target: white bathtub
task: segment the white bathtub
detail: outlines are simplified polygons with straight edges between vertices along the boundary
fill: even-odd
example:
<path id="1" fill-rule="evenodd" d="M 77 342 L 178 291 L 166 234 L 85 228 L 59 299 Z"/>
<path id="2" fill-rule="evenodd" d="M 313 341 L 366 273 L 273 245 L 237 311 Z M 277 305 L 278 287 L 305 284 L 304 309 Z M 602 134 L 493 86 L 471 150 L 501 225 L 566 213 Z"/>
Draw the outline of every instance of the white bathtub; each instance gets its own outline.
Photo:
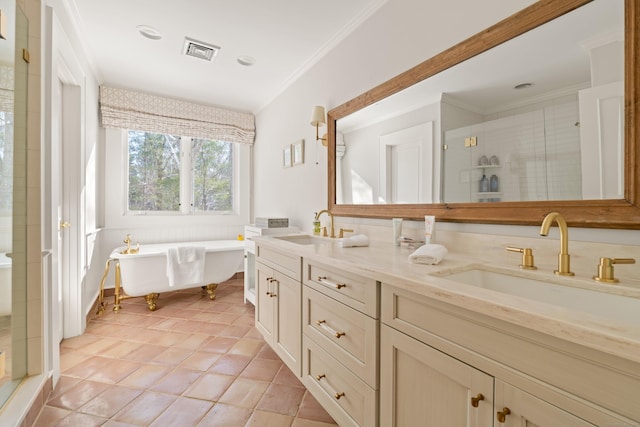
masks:
<path id="1" fill-rule="evenodd" d="M 0 316 L 6 316 L 11 314 L 12 306 L 12 262 L 11 258 L 7 257 L 6 253 L 0 253 Z"/>
<path id="2" fill-rule="evenodd" d="M 211 300 L 215 298 L 215 289 L 217 285 L 233 277 L 235 273 L 242 269 L 245 242 L 236 240 L 214 240 L 216 241 L 183 242 L 140 245 L 139 252 L 132 254 L 125 254 L 121 253 L 126 247 L 118 247 L 110 254 L 110 259 L 116 261 L 116 296 L 114 310 L 119 311 L 119 300 L 127 296 L 132 297 L 145 296 L 151 310 L 156 310 L 155 302 L 159 293 L 202 286 L 206 288 Z M 205 247 L 205 260 L 204 283 L 177 286 L 170 286 L 167 274 L 167 249 L 183 246 L 200 247 Z"/>

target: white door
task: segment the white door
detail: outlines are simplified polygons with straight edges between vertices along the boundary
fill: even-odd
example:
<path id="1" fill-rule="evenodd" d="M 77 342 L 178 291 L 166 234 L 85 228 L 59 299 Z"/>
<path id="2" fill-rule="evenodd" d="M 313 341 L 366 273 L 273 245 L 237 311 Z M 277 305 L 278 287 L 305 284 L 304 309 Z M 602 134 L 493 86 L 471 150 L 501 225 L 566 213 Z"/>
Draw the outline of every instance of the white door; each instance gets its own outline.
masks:
<path id="1" fill-rule="evenodd" d="M 64 169 L 64 159 L 62 141 L 62 125 L 60 115 L 62 111 L 62 83 L 58 81 L 54 88 L 54 100 L 56 108 L 52 110 L 52 163 L 54 167 L 52 190 L 52 204 L 55 208 L 55 223 L 52 228 L 55 232 L 54 241 L 56 245 L 53 252 L 53 262 L 54 298 L 55 306 L 53 307 L 54 315 L 58 320 L 58 326 L 54 332 L 58 335 L 53 337 L 58 344 L 64 337 L 64 305 L 63 292 L 64 284 L 68 282 L 68 263 L 64 264 L 68 258 L 68 241 L 65 237 L 66 231 L 70 224 L 63 205 L 64 185 L 63 173 Z"/>
<path id="2" fill-rule="evenodd" d="M 433 122 L 425 123 L 380 136 L 379 162 L 380 168 L 379 186 L 380 196 L 386 203 L 433 203 L 434 181 L 432 176 L 433 164 Z"/>

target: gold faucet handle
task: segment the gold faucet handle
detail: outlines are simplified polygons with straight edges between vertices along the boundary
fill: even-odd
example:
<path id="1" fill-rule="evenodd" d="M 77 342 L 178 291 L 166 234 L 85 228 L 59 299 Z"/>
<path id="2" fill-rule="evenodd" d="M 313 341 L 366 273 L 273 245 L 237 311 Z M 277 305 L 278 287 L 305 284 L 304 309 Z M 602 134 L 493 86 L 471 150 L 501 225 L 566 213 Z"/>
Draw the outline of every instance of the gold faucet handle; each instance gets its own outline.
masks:
<path id="1" fill-rule="evenodd" d="M 611 258 L 601 257 L 598 267 L 598 275 L 593 277 L 593 279 L 600 282 L 609 283 L 618 283 L 619 281 L 614 275 L 614 264 L 635 264 L 635 259 L 629 258 Z"/>
<path id="2" fill-rule="evenodd" d="M 344 232 L 351 232 L 355 231 L 353 229 L 341 228 L 340 227 L 339 234 L 338 238 L 343 238 L 344 236 Z"/>
<path id="3" fill-rule="evenodd" d="M 534 260 L 533 251 L 531 248 L 527 248 L 507 247 L 506 250 L 508 251 L 522 253 L 522 264 L 518 265 L 522 269 L 534 270 L 538 268 L 534 264 Z"/>

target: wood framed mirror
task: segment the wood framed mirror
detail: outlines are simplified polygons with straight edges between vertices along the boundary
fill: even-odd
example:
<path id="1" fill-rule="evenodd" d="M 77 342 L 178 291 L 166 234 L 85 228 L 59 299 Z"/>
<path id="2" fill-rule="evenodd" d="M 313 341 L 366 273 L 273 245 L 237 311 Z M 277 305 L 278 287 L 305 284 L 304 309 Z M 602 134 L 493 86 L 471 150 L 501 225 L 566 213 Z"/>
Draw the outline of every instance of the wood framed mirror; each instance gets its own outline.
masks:
<path id="1" fill-rule="evenodd" d="M 640 107 L 640 7 L 635 0 L 624 0 L 624 137 L 621 181 L 623 181 L 623 197 L 607 199 L 524 201 L 502 201 L 495 203 L 461 202 L 365 204 L 337 203 L 336 172 L 336 148 L 337 122 L 388 97 L 492 49 L 590 3 L 590 0 L 542 0 L 517 13 L 357 97 L 327 112 L 328 138 L 328 206 L 333 215 L 350 217 L 423 219 L 424 215 L 435 215 L 439 221 L 504 224 L 539 225 L 546 214 L 552 211 L 559 211 L 572 227 L 640 229 L 640 170 L 637 163 L 640 149 L 638 112 Z M 372 144 L 371 149 L 377 151 L 379 146 Z"/>

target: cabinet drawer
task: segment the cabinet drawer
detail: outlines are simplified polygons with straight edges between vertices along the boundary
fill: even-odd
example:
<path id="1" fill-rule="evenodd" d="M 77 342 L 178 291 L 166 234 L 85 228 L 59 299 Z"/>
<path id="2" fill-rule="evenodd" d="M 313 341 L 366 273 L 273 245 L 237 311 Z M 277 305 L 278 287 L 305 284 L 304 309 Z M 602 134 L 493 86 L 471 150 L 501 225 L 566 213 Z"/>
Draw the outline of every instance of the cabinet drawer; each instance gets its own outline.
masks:
<path id="1" fill-rule="evenodd" d="M 305 336 L 303 340 L 303 382 L 308 389 L 340 426 L 378 426 L 378 399 L 377 392 L 371 388 L 342 365 L 328 353 L 312 340 Z"/>
<path id="2" fill-rule="evenodd" d="M 372 387 L 377 389 L 378 381 L 378 359 L 377 355 L 379 326 L 377 321 L 305 285 L 303 291 L 303 333 L 311 338 L 332 354 L 351 371 L 360 377 Z"/>
<path id="3" fill-rule="evenodd" d="M 374 318 L 379 318 L 379 284 L 374 280 L 334 268 L 334 267 L 315 262 L 305 260 L 304 265 L 304 273 L 303 282 L 309 286 L 346 304 Z"/>
<path id="4" fill-rule="evenodd" d="M 297 280 L 300 280 L 301 270 L 301 257 L 292 255 L 270 248 L 259 245 L 256 248 L 256 255 L 257 259 L 267 265 L 276 269 Z"/>

